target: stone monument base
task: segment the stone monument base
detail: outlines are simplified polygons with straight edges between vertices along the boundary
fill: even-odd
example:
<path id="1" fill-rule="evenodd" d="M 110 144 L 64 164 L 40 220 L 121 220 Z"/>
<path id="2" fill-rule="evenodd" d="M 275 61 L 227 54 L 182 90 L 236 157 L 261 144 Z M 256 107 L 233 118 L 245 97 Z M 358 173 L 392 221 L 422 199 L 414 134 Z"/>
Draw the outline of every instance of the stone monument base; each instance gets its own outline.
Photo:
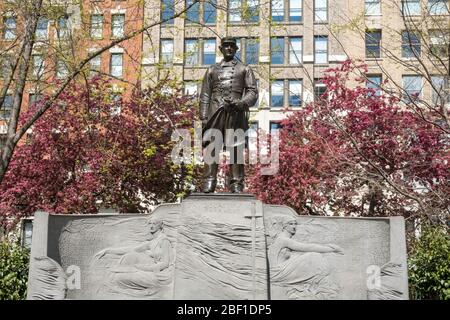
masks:
<path id="1" fill-rule="evenodd" d="M 28 299 L 210 299 L 231 300 L 300 299 L 408 299 L 404 221 L 402 217 L 379 218 L 363 218 L 299 216 L 289 207 L 263 204 L 250 194 L 193 194 L 178 204 L 162 204 L 148 215 L 55 215 L 39 212 L 35 215 L 30 267 Z"/>

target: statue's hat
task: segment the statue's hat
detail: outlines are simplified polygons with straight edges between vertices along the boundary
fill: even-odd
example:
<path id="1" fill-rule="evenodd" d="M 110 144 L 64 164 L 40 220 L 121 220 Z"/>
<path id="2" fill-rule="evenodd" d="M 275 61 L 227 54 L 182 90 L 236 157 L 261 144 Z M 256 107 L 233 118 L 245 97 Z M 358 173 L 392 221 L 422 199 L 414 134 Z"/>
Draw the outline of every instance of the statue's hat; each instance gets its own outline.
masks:
<path id="1" fill-rule="evenodd" d="M 234 43 L 232 44 L 237 45 L 237 43 L 236 38 L 227 36 L 228 37 L 223 37 L 221 40 L 221 45 L 225 44 L 226 43 Z"/>

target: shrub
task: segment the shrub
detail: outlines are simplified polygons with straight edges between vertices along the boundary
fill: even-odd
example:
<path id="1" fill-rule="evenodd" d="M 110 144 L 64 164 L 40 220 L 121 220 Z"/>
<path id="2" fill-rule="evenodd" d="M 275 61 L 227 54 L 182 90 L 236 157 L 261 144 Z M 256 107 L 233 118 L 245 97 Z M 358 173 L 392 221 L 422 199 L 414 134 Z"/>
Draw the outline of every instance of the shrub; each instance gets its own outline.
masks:
<path id="1" fill-rule="evenodd" d="M 29 250 L 22 247 L 16 243 L 11 243 L 7 241 L 0 241 L 0 300 L 18 300 L 26 298 L 28 274 L 29 258 Z"/>
<path id="2" fill-rule="evenodd" d="M 443 227 L 425 227 L 420 237 L 413 243 L 412 250 L 409 260 L 409 280 L 410 284 L 411 298 L 416 299 L 433 299 L 450 300 L 450 235 Z"/>

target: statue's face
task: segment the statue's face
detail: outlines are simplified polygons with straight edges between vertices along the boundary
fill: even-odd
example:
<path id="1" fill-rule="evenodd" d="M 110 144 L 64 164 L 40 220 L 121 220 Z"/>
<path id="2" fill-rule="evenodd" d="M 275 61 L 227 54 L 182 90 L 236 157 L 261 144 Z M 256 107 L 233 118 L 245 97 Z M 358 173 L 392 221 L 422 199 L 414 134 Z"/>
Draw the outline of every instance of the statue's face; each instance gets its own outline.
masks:
<path id="1" fill-rule="evenodd" d="M 233 59 L 238 49 L 238 47 L 233 43 L 224 43 L 221 47 L 220 45 L 220 49 L 225 59 L 225 60 L 229 60 Z"/>
<path id="2" fill-rule="evenodd" d="M 151 233 L 154 233 L 161 229 L 162 225 L 162 222 L 160 221 L 150 221 L 149 224 L 149 229 Z"/>
<path id="3" fill-rule="evenodd" d="M 288 220 L 284 225 L 284 229 L 291 234 L 295 234 L 296 232 L 297 223 L 296 220 Z"/>

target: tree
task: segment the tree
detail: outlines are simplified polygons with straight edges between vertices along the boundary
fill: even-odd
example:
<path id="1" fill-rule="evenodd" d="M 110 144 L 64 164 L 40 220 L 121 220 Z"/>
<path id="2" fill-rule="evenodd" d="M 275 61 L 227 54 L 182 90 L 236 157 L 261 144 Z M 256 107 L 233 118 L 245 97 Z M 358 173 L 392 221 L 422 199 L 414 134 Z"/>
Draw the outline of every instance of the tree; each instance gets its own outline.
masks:
<path id="1" fill-rule="evenodd" d="M 2 182 L 17 146 L 34 124 L 54 103 L 72 82 L 86 80 L 87 66 L 92 59 L 114 47 L 140 35 L 153 27 L 183 14 L 190 6 L 185 7 L 181 10 L 173 10 L 172 14 L 161 19 L 159 15 L 146 17 L 145 23 L 137 24 L 135 28 L 101 43 L 94 51 L 87 53 L 81 53 L 80 49 L 88 49 L 83 44 L 86 40 L 85 30 L 90 30 L 83 25 L 88 23 L 83 18 L 83 1 L 68 2 L 35 0 L 22 0 L 11 2 L 0 2 L 0 7 L 6 12 L 17 17 L 16 23 L 15 34 L 11 33 L 11 38 L 0 52 L 2 62 L 6 61 L 8 72 L 5 78 L 0 84 L 0 106 L 5 109 L 4 102 L 8 95 L 12 96 L 12 100 L 7 121 L 7 133 L 1 153 L 0 170 L 0 183 Z M 40 38 L 41 23 L 50 19 L 57 21 L 61 17 L 67 14 L 69 8 L 78 10 L 81 23 L 78 27 L 78 34 L 69 32 L 68 39 L 61 40 L 60 25 L 56 28 L 57 41 L 53 42 Z M 38 91 L 47 94 L 47 98 L 43 104 L 39 104 L 40 108 L 34 109 L 35 113 L 19 126 L 19 117 L 23 111 L 23 101 L 27 86 L 30 82 L 38 85 Z M 44 56 L 54 63 L 53 68 L 49 70 L 44 70 Z M 60 69 L 62 77 L 56 81 L 53 76 L 47 77 L 48 73 L 56 75 Z M 139 0 L 135 5 L 143 5 Z M 40 54 L 34 56 L 36 51 Z M 197 0 L 190 5 L 196 4 Z"/>
<path id="2" fill-rule="evenodd" d="M 2 239 L 0 242 L 0 300 L 23 300 L 26 296 L 28 275 L 29 255 L 29 251 L 21 246 L 17 243 L 12 243 Z"/>
<path id="3" fill-rule="evenodd" d="M 445 228 L 440 227 L 432 227 L 428 225 L 423 228 L 419 238 L 414 241 L 412 251 L 408 261 L 409 271 L 409 278 L 411 294 L 412 298 L 417 299 L 435 299 L 450 300 L 450 269 L 448 261 L 450 260 L 450 237 Z"/>
<path id="4" fill-rule="evenodd" d="M 392 0 L 377 2 L 366 2 L 365 10 L 361 12 L 361 8 L 356 6 L 348 12 L 343 12 L 341 16 L 342 22 L 331 25 L 329 29 L 331 34 L 340 44 L 343 50 L 351 60 L 365 59 L 370 68 L 359 75 L 365 78 L 369 86 L 376 87 L 397 98 L 403 102 L 408 109 L 416 113 L 423 121 L 427 122 L 448 134 L 450 126 L 450 91 L 449 87 L 450 65 L 449 55 L 450 51 L 450 8 L 447 1 L 399 1 Z M 366 44 L 358 48 L 361 54 L 357 56 L 349 54 L 350 49 L 356 50 L 352 46 L 357 43 Z M 388 81 L 379 83 L 370 76 L 377 75 Z M 351 41 L 351 45 L 342 41 L 344 33 Z"/>
<path id="5" fill-rule="evenodd" d="M 156 87 L 135 91 L 129 102 L 115 99 L 108 94 L 111 84 L 99 79 L 93 79 L 87 87 L 81 84 L 72 84 L 34 125 L 33 133 L 26 143 L 18 147 L 4 180 L 0 187 L 0 211 L 3 222 L 12 225 L 21 217 L 29 215 L 38 210 L 57 213 L 96 213 L 100 207 L 110 207 L 122 212 L 149 212 L 152 206 L 164 202 L 173 202 L 186 193 L 196 184 L 197 168 L 189 164 L 173 165 L 171 154 L 174 143 L 170 140 L 172 132 L 181 128 L 191 128 L 197 108 L 191 97 L 183 95 L 181 89 L 172 83 L 163 81 Z M 32 107 L 21 119 L 21 124 L 36 112 Z M 45 97 L 40 103 L 45 104 L 50 97 Z"/>
<path id="6" fill-rule="evenodd" d="M 257 169 L 249 179 L 250 190 L 263 200 L 270 203 L 291 205 L 298 213 L 370 216 L 385 216 L 402 215 L 408 220 L 445 224 L 449 215 L 450 205 L 449 201 L 450 157 L 448 138 L 445 132 L 423 119 L 419 114 L 405 108 L 399 99 L 391 95 L 377 95 L 376 90 L 365 87 L 365 79 L 354 75 L 366 72 L 365 67 L 349 60 L 337 68 L 327 70 L 323 81 L 329 90 L 323 95 L 323 99 L 293 114 L 284 121 L 281 136 L 278 173 L 272 176 L 262 176 Z M 429 119 L 439 117 L 430 110 L 423 114 Z M 360 85 L 349 87 L 348 82 Z"/>

